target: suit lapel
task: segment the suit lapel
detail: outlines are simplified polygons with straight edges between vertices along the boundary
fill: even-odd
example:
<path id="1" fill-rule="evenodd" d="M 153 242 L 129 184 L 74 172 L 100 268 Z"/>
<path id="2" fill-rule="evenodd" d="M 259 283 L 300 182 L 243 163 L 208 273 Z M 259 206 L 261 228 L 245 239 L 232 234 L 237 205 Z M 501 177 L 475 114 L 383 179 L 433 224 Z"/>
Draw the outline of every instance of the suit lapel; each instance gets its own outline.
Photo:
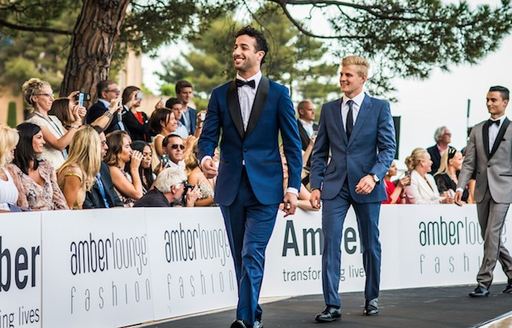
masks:
<path id="1" fill-rule="evenodd" d="M 235 81 L 232 81 L 229 86 L 228 91 L 228 108 L 233 122 L 239 134 L 242 139 L 244 138 L 244 131 L 242 118 L 237 89 Z"/>
<path id="2" fill-rule="evenodd" d="M 332 109 L 334 112 L 334 123 L 337 128 L 336 131 L 339 131 L 341 137 L 346 145 L 348 142 L 345 130 L 345 122 L 343 122 L 342 115 L 342 98 L 340 98 L 333 103 L 333 107 Z"/>
<path id="3" fill-rule="evenodd" d="M 269 89 L 269 81 L 267 77 L 262 76 L 258 86 L 253 104 L 246 131 L 246 136 L 254 129 L 263 110 L 268 95 Z"/>
<path id="4" fill-rule="evenodd" d="M 360 107 L 359 110 L 352 132 L 349 142 L 349 145 L 355 138 L 356 140 L 357 135 L 362 128 L 366 119 L 371 111 L 371 101 L 368 95 L 365 95 L 363 102 Z"/>
<path id="5" fill-rule="evenodd" d="M 490 160 L 494 154 L 501 143 L 503 139 L 505 133 L 510 123 L 510 121 L 505 117 L 503 122 L 494 142 L 492 149 L 488 157 Z"/>
<path id="6" fill-rule="evenodd" d="M 489 125 L 487 122 L 483 124 L 482 129 L 482 135 L 483 145 L 487 159 L 491 158 L 490 157 L 489 142 Z"/>
<path id="7" fill-rule="evenodd" d="M 299 131 L 300 136 L 301 138 L 302 146 L 304 149 L 307 145 L 305 144 L 306 142 L 309 143 L 310 138 L 302 123 L 299 119 L 297 119 L 297 123 Z"/>

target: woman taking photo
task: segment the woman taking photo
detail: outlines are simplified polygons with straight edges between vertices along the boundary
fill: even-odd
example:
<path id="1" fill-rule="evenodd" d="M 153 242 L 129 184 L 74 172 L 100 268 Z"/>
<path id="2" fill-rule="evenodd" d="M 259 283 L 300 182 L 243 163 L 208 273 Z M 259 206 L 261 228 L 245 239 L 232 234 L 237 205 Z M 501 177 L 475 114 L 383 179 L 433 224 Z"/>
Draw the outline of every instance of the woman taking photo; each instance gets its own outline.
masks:
<path id="1" fill-rule="evenodd" d="M 90 126 L 84 126 L 76 132 L 70 145 L 68 158 L 57 172 L 58 183 L 62 191 L 67 202 L 68 207 L 72 209 L 82 209 L 86 194 L 91 188 L 99 171 L 101 163 L 101 142 L 98 133 Z"/>
<path id="2" fill-rule="evenodd" d="M 139 140 L 149 142 L 151 139 L 148 118 L 145 112 L 139 111 L 143 97 L 142 91 L 137 86 L 127 86 L 122 93 L 122 101 L 123 105 L 126 110 L 123 114 L 122 120 L 133 142 Z"/>
<path id="3" fill-rule="evenodd" d="M 14 159 L 13 163 L 10 167 L 16 176 L 15 182 L 18 181 L 17 188 L 19 192 L 18 206 L 22 208 L 28 208 L 32 210 L 45 210 L 68 209 L 66 201 L 57 183 L 55 171 L 51 165 L 45 160 L 39 159 L 43 153 L 45 143 L 42 131 L 38 125 L 31 123 L 22 123 L 16 127 L 20 137 L 14 153 Z"/>
<path id="4" fill-rule="evenodd" d="M 143 193 L 142 183 L 140 178 L 139 169 L 142 159 L 142 153 L 132 150 L 131 145 L 131 139 L 126 131 L 115 131 L 110 133 L 106 136 L 108 148 L 105 158 L 105 162 L 109 167 L 110 174 L 115 188 L 126 207 L 132 207 L 135 201 L 142 197 Z M 124 169 L 127 168 L 129 172 Z"/>
<path id="5" fill-rule="evenodd" d="M 151 166 L 152 154 L 152 150 L 150 144 L 146 142 L 138 140 L 140 141 L 134 141 L 131 145 L 132 149 L 137 151 L 142 154 L 142 159 L 141 163 L 139 167 L 139 176 L 140 174 L 143 190 L 143 194 L 150 190 L 155 180 L 155 174 L 154 174 Z"/>

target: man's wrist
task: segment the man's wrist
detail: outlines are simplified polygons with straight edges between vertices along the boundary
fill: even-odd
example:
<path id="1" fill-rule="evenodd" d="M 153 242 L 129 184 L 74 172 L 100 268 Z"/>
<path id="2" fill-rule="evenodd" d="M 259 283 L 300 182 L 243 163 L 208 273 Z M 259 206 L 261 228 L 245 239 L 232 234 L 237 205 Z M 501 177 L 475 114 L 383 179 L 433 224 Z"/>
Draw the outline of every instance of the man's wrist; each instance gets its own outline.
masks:
<path id="1" fill-rule="evenodd" d="M 286 190 L 287 193 L 291 193 L 298 197 L 298 191 L 297 189 L 292 187 L 288 187 Z"/>
<path id="2" fill-rule="evenodd" d="M 208 160 L 212 160 L 212 157 L 207 155 L 208 156 L 204 156 L 201 160 L 200 165 L 202 169 L 203 166 L 205 161 Z"/>

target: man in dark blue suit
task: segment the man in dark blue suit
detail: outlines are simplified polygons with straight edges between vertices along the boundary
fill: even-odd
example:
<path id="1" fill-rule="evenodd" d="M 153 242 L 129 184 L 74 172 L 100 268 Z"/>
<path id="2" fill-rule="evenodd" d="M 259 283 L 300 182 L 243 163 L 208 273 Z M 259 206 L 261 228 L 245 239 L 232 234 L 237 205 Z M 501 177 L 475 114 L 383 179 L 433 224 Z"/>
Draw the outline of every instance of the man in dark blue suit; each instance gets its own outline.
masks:
<path id="1" fill-rule="evenodd" d="M 363 92 L 364 84 L 367 80 L 369 64 L 366 59 L 356 56 L 348 56 L 341 61 L 340 86 L 344 94 L 343 98 L 324 104 L 321 112 L 318 132 L 312 156 L 311 177 L 311 205 L 320 209 L 320 198 L 323 202 L 322 217 L 322 228 L 324 235 L 324 245 L 322 257 L 322 279 L 324 298 L 327 308 L 316 316 L 315 320 L 319 322 L 331 322 L 341 317 L 341 301 L 338 293 L 340 276 L 341 254 L 340 246 L 344 220 L 348 209 L 352 205 L 356 214 L 363 252 L 363 263 L 366 275 L 364 315 L 374 315 L 378 313 L 378 301 L 380 278 L 381 252 L 378 224 L 381 200 L 387 199 L 384 184 L 380 182 L 385 175 L 392 161 L 396 148 L 393 123 L 388 102 L 371 97 Z"/>
<path id="2" fill-rule="evenodd" d="M 262 310 L 258 303 L 264 269 L 265 250 L 273 229 L 279 204 L 284 201 L 284 215 L 293 215 L 296 209 L 302 164 L 300 140 L 292 103 L 287 88 L 262 76 L 260 69 L 268 49 L 266 40 L 260 32 L 249 26 L 237 32 L 233 53 L 233 61 L 237 74 L 237 79 L 226 83 L 216 88 L 212 92 L 202 133 L 198 145 L 203 172 L 210 178 L 218 174 L 215 193 L 215 200 L 220 206 L 223 215 L 233 257 L 238 285 L 238 301 L 236 319 L 231 328 L 262 327 Z M 281 134 L 284 152 L 288 165 L 289 179 L 287 189 L 283 199 L 283 179 L 278 134 Z M 217 170 L 212 158 L 221 133 L 220 150 L 220 164 Z"/>
<path id="3" fill-rule="evenodd" d="M 112 102 L 119 98 L 121 91 L 115 81 L 109 80 L 101 80 L 97 85 L 97 93 L 98 101 L 89 108 L 85 118 L 87 124 L 91 124 L 99 117 L 106 114 L 112 119 L 108 126 L 105 129 L 105 134 L 118 130 L 126 130 L 122 120 L 121 112 L 122 108 L 121 104 L 119 104 L 120 109 L 114 117 L 108 113 L 108 109 Z"/>
<path id="4" fill-rule="evenodd" d="M 176 98 L 182 102 L 183 106 L 183 111 L 181 116 L 179 120 L 187 129 L 189 135 L 194 135 L 196 129 L 197 111 L 193 108 L 189 107 L 193 97 L 193 87 L 191 83 L 185 80 L 179 80 L 175 86 Z"/>

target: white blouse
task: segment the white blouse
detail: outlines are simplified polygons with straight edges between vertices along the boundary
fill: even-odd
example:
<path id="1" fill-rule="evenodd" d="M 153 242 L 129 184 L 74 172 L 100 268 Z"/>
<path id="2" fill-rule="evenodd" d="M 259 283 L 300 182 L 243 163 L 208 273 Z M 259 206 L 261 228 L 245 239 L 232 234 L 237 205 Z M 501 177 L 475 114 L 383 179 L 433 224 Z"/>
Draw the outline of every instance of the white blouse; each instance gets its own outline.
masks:
<path id="1" fill-rule="evenodd" d="M 15 185 L 12 177 L 8 171 L 2 168 L 0 168 L 4 173 L 7 177 L 7 181 L 0 179 L 0 209 L 9 210 L 8 204 L 16 205 L 18 197 L 18 191 Z"/>

